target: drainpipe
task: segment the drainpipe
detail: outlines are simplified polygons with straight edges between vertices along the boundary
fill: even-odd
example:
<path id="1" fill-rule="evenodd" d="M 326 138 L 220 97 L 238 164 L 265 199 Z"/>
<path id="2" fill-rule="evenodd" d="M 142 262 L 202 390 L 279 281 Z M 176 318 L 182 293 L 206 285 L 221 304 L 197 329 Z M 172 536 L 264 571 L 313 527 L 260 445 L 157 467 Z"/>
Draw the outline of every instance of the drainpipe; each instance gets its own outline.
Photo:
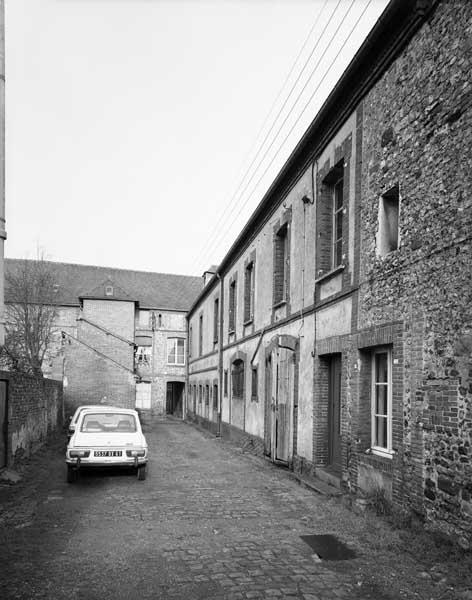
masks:
<path id="1" fill-rule="evenodd" d="M 186 349 L 186 359 L 185 382 L 185 393 L 183 401 L 182 420 L 186 420 L 187 410 L 187 405 L 189 397 L 189 375 L 190 345 L 189 324 L 189 320 L 186 316 L 186 336 L 187 340 Z"/>
<path id="2" fill-rule="evenodd" d="M 220 283 L 219 317 L 219 335 L 218 358 L 218 371 L 219 389 L 217 423 L 217 430 L 216 437 L 221 437 L 222 404 L 223 400 L 223 329 L 223 318 L 224 296 L 224 288 L 223 279 L 217 270 L 216 275 Z"/>

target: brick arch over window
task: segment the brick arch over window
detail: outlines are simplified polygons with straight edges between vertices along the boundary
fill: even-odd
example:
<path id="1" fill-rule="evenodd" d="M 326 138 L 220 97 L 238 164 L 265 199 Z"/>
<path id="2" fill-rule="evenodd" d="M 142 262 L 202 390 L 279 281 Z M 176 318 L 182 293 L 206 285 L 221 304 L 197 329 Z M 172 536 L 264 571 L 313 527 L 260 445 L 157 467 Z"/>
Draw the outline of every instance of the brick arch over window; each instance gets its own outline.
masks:
<path id="1" fill-rule="evenodd" d="M 297 337 L 285 334 L 281 334 L 273 337 L 267 347 L 265 351 L 266 359 L 276 347 L 283 347 L 291 350 L 296 353 L 298 349 L 299 344 L 299 340 Z"/>

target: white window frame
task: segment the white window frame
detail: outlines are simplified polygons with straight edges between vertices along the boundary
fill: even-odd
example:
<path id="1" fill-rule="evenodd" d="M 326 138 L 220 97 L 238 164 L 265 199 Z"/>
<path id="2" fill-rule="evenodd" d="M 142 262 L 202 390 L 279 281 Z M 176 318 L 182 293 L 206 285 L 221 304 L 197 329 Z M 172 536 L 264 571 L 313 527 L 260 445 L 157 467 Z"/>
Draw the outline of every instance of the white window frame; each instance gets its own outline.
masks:
<path id="1" fill-rule="evenodd" d="M 392 363 L 392 351 L 391 347 L 379 347 L 372 352 L 371 365 L 371 449 L 372 453 L 391 458 L 393 456 L 392 441 Z M 376 433 L 376 420 L 377 414 L 375 409 L 376 393 L 376 387 L 383 384 L 376 383 L 376 357 L 380 354 L 387 354 L 387 442 L 387 448 L 381 447 L 375 445 Z"/>
<path id="2" fill-rule="evenodd" d="M 177 366 L 185 366 L 185 339 L 178 337 L 171 337 L 167 339 L 167 364 Z M 182 362 L 178 362 L 178 354 L 177 349 L 179 340 L 183 342 L 183 357 Z M 175 348 L 175 362 L 171 362 L 169 359 L 169 356 L 171 348 L 171 344 L 173 344 Z"/>

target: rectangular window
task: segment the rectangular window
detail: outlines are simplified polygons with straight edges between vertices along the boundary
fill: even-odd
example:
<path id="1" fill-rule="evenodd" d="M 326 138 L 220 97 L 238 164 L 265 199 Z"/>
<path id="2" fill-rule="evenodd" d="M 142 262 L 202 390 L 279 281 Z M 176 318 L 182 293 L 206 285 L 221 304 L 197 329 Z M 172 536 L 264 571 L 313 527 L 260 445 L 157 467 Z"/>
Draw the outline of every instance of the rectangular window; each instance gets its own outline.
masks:
<path id="1" fill-rule="evenodd" d="M 256 367 L 252 369 L 251 388 L 251 400 L 255 402 L 257 402 L 258 398 L 258 372 Z"/>
<path id="2" fill-rule="evenodd" d="M 199 356 L 201 356 L 203 352 L 203 317 L 202 313 L 199 317 Z"/>
<path id="3" fill-rule="evenodd" d="M 398 249 L 399 245 L 399 211 L 400 205 L 399 188 L 397 184 L 387 192 L 381 196 L 379 203 L 378 225 L 377 244 L 377 255 L 384 256 Z"/>
<path id="4" fill-rule="evenodd" d="M 167 363 L 173 365 L 185 365 L 185 342 L 183 338 L 168 338 L 167 343 Z"/>
<path id="5" fill-rule="evenodd" d="M 141 366 L 150 366 L 151 364 L 152 350 L 152 346 L 138 346 L 136 352 L 136 363 Z"/>
<path id="6" fill-rule="evenodd" d="M 255 275 L 254 262 L 252 261 L 246 265 L 245 272 L 244 302 L 244 321 L 245 323 L 252 320 L 254 315 L 254 285 Z"/>
<path id="7" fill-rule="evenodd" d="M 224 396 L 227 396 L 228 394 L 228 370 L 224 370 Z"/>
<path id="8" fill-rule="evenodd" d="M 243 360 L 239 359 L 233 362 L 232 367 L 232 396 L 235 398 L 244 398 L 244 364 Z"/>
<path id="9" fill-rule="evenodd" d="M 209 406 L 210 388 L 209 384 L 208 386 L 207 384 L 205 387 L 205 405 L 208 406 Z"/>
<path id="10" fill-rule="evenodd" d="M 193 329 L 191 325 L 189 328 L 189 334 L 188 349 L 188 353 L 190 359 L 192 355 L 193 336 Z"/>
<path id="11" fill-rule="evenodd" d="M 139 313 L 139 326 L 144 328 L 148 328 L 150 324 L 150 312 L 146 310 L 140 310 Z"/>
<path id="12" fill-rule="evenodd" d="M 213 338 L 214 344 L 218 344 L 219 332 L 219 298 L 215 298 L 214 303 L 214 327 Z"/>
<path id="13" fill-rule="evenodd" d="M 236 314 L 236 281 L 234 280 L 230 282 L 229 291 L 229 317 L 228 324 L 229 332 L 235 332 Z"/>
<path id="14" fill-rule="evenodd" d="M 288 253 L 288 226 L 286 224 L 280 228 L 274 237 L 274 269 L 273 280 L 274 284 L 273 295 L 273 302 L 275 306 L 287 299 L 288 271 L 289 254 Z"/>
<path id="15" fill-rule="evenodd" d="M 218 386 L 219 385 L 215 384 L 213 386 L 213 410 L 216 411 L 218 410 Z"/>
<path id="16" fill-rule="evenodd" d="M 333 269 L 341 265 L 343 260 L 343 221 L 344 205 L 343 195 L 344 191 L 343 186 L 343 177 L 342 175 L 332 184 L 332 211 L 333 209 L 332 233 L 331 268 Z"/>
<path id="17" fill-rule="evenodd" d="M 392 454 L 392 448 L 392 358 L 390 349 L 383 348 L 373 352 L 372 357 L 372 386 L 371 401 L 372 421 L 371 448 L 379 453 Z"/>

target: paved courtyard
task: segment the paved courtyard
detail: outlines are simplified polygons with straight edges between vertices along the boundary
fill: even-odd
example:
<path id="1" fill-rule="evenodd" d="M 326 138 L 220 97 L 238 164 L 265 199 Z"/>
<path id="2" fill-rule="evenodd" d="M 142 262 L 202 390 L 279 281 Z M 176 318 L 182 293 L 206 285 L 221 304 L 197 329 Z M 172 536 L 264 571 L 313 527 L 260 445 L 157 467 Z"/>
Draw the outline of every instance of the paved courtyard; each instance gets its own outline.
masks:
<path id="1" fill-rule="evenodd" d="M 454 599 L 471 597 L 453 574 L 449 564 L 435 563 L 405 551 L 398 532 L 370 514 L 358 515 L 347 509 L 339 498 L 329 498 L 297 484 L 290 473 L 178 420 L 162 420 L 146 433 L 152 456 L 147 481 L 139 482 L 131 473 L 85 473 L 76 484 L 66 484 L 63 455 L 66 439 L 56 440 L 32 459 L 25 469 L 23 480 L 15 486 L 0 486 L 0 598 L 108 600 L 129 599 L 216 599 L 299 598 L 308 600 L 363 599 Z M 300 536 L 331 533 L 356 553 L 353 559 L 332 561 L 321 560 Z"/>

